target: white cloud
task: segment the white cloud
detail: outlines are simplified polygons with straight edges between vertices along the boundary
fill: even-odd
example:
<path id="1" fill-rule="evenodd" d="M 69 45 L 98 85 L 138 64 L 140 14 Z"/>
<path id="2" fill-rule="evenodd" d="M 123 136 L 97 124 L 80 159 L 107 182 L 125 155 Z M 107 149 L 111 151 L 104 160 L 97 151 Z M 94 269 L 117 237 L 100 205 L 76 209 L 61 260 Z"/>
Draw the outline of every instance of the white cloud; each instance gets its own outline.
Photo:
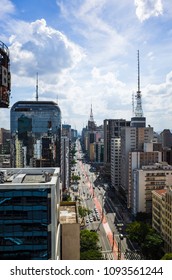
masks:
<path id="1" fill-rule="evenodd" d="M 43 19 L 34 21 L 30 23 L 24 22 L 13 22 L 12 30 L 13 34 L 10 38 L 10 42 L 11 44 L 10 49 L 12 65 L 12 71 L 16 72 L 20 75 L 33 76 L 33 73 L 37 72 L 41 75 L 55 74 L 59 73 L 65 69 L 70 69 L 74 67 L 81 61 L 84 56 L 84 52 L 80 47 L 73 43 L 63 34 L 59 31 L 47 26 L 46 21 Z"/>
<path id="2" fill-rule="evenodd" d="M 158 16 L 163 14 L 163 8 L 162 1 L 160 0 L 135 0 L 136 12 L 136 14 L 139 20 L 142 22 L 150 18 L 151 17 Z"/>
<path id="3" fill-rule="evenodd" d="M 2 13 L 8 16 L 8 21 L 0 21 L 2 34 L 1 39 L 7 38 L 4 42 L 10 45 L 12 80 L 12 101 L 35 99 L 36 72 L 39 72 L 39 100 L 59 100 L 63 120 L 80 129 L 89 119 L 91 102 L 93 106 L 94 119 L 99 124 L 103 124 L 103 119 L 110 118 L 125 118 L 129 120 L 132 114 L 132 93 L 137 87 L 137 65 L 136 50 L 140 48 L 141 58 L 141 81 L 143 110 L 149 124 L 158 128 L 163 127 L 166 119 L 171 126 L 170 113 L 170 100 L 172 89 L 171 80 L 172 82 L 171 66 L 169 58 L 171 53 L 171 36 L 170 32 L 171 24 L 165 25 L 167 18 L 167 5 L 161 1 L 139 1 L 135 1 L 117 0 L 78 0 L 74 1 L 64 0 L 57 0 L 58 10 L 53 17 L 49 18 L 49 13 L 45 14 L 45 19 L 33 19 L 32 22 L 21 21 L 19 10 L 15 15 L 15 19 L 9 14 L 15 11 L 13 6 Z M 153 32 L 151 26 L 145 30 L 145 24 L 137 24 L 138 19 L 142 22 L 152 17 L 162 15 L 164 8 L 164 25 L 159 26 L 158 19 L 153 25 Z M 166 27 L 169 32 L 161 34 Z M 27 15 L 27 8 L 21 16 Z M 159 112 L 163 113 L 158 121 Z M 167 0 L 169 7 L 172 1 Z M 135 5 L 138 18 L 135 16 Z M 162 41 L 168 43 L 162 45 Z M 50 21 L 53 27 L 49 25 Z M 169 11 L 168 20 L 170 15 Z"/>
<path id="4" fill-rule="evenodd" d="M 11 1 L 7 0 L 0 0 L 0 16 L 1 20 L 7 16 L 7 15 L 12 14 L 15 12 L 15 8 Z"/>

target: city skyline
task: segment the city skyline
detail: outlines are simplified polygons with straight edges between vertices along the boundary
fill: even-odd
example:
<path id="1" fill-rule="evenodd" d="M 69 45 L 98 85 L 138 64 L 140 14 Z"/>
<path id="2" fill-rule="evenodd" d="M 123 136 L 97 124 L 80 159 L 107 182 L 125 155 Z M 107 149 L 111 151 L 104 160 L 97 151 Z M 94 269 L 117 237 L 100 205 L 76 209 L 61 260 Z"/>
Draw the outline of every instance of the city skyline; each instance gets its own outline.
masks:
<path id="1" fill-rule="evenodd" d="M 117 119 L 122 118 L 130 120 L 132 116 L 132 95 L 137 93 L 137 50 L 140 50 L 140 74 L 143 114 L 148 119 L 146 123 L 154 127 L 154 131 L 161 131 L 165 128 L 171 128 L 172 114 L 172 86 L 171 45 L 171 22 L 172 12 L 170 0 L 154 0 L 150 1 L 138 0 L 125 1 L 109 0 L 88 0 L 80 1 L 54 0 L 50 2 L 45 0 L 34 1 L 0 0 L 1 8 L 0 14 L 1 40 L 9 47 L 11 63 L 12 85 L 10 107 L 18 101 L 36 100 L 36 73 L 38 73 L 39 87 L 39 100 L 54 101 L 58 103 L 62 113 L 62 123 L 68 123 L 80 131 L 86 125 L 89 118 L 91 105 L 92 103 L 94 119 L 98 125 L 103 124 L 103 119 Z M 10 109 L 0 109 L 1 127 L 10 128 Z"/>

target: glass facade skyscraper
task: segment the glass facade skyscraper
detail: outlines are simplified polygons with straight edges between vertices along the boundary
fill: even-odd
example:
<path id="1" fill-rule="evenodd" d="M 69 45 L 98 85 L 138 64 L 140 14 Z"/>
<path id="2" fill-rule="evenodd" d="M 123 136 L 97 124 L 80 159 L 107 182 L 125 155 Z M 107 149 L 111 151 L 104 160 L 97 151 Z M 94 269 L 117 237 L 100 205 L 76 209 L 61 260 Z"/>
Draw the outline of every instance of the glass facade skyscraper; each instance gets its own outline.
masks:
<path id="1" fill-rule="evenodd" d="M 56 166 L 60 166 L 60 150 L 61 128 L 61 112 L 59 106 L 55 102 L 51 101 L 19 101 L 12 106 L 11 111 L 11 115 L 10 119 L 11 123 L 12 147 L 12 167 L 41 167 Z"/>
<path id="2" fill-rule="evenodd" d="M 60 202 L 60 168 L 28 168 L 14 169 L 0 169 L 0 259 L 6 260 L 11 259 L 13 260 L 18 259 L 44 260 L 51 259 L 59 259 L 60 255 L 60 249 L 59 224 L 57 212 L 57 206 Z"/>

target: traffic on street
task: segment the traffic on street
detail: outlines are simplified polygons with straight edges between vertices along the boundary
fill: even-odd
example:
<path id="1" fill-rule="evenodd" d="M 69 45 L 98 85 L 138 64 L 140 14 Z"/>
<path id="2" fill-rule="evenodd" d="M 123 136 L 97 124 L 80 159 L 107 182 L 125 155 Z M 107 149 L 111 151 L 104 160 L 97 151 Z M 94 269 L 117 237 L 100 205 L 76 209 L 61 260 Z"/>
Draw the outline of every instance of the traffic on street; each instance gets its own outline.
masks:
<path id="1" fill-rule="evenodd" d="M 80 205 L 90 210 L 90 214 L 85 217 L 84 222 L 86 228 L 92 231 L 96 231 L 99 235 L 99 240 L 103 255 L 105 259 L 125 259 L 125 253 L 130 249 L 134 250 L 135 249 L 132 243 L 128 240 L 126 236 L 125 231 L 126 224 L 130 222 L 129 216 L 127 212 L 118 198 L 108 184 L 103 182 L 98 173 L 93 168 L 90 163 L 84 161 L 84 157 L 79 140 L 76 140 L 76 163 L 74 171 L 74 174 L 80 176 L 77 193 L 77 201 L 79 201 Z"/>

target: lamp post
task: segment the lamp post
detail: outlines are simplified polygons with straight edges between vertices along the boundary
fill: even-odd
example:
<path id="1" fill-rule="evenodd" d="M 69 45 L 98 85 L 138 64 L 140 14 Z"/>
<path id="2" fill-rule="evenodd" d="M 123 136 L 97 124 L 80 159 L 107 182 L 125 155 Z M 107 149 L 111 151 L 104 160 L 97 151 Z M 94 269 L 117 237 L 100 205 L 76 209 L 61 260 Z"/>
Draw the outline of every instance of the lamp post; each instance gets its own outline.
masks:
<path id="1" fill-rule="evenodd" d="M 123 223 L 119 223 L 121 224 L 117 224 L 118 229 L 119 233 L 119 237 L 118 248 L 118 260 L 121 260 L 121 242 L 123 239 L 123 234 L 121 234 L 122 228 L 124 225 Z"/>
<path id="2" fill-rule="evenodd" d="M 118 247 L 118 260 L 121 260 L 121 242 L 123 239 L 123 234 L 119 234 L 119 238 Z"/>

